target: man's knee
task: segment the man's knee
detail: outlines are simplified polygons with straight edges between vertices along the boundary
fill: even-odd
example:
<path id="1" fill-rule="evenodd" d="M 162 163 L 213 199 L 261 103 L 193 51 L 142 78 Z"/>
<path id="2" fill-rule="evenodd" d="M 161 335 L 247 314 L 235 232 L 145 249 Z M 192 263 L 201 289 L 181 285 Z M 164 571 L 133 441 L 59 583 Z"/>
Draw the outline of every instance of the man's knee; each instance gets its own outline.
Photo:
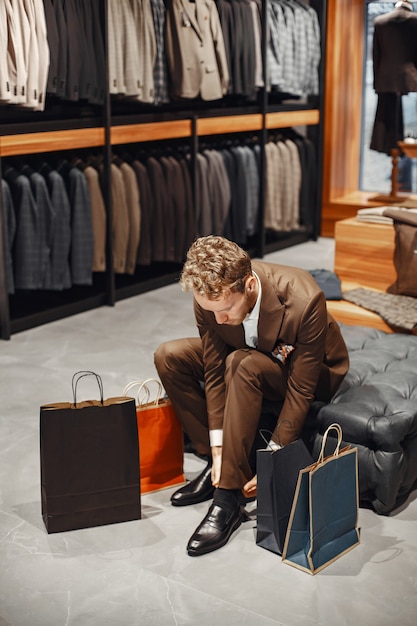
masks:
<path id="1" fill-rule="evenodd" d="M 177 341 L 171 341 L 165 342 L 159 345 L 154 354 L 154 362 L 157 370 L 160 372 L 167 368 L 174 358 L 177 351 L 175 345 Z"/>
<path id="2" fill-rule="evenodd" d="M 253 360 L 251 356 L 252 350 L 247 348 L 242 349 L 238 349 L 232 352 L 227 356 L 225 366 L 225 375 L 232 377 L 238 376 L 242 374 L 246 376 L 248 372 L 253 372 Z"/>

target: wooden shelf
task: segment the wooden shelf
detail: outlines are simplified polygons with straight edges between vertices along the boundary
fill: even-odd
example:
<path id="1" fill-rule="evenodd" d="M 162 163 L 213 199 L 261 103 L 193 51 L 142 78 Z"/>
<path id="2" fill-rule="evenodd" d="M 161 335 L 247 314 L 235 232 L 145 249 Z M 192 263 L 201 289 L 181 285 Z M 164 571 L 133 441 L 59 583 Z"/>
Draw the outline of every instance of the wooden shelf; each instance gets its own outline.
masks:
<path id="1" fill-rule="evenodd" d="M 104 146 L 105 142 L 105 131 L 103 127 L 39 132 L 0 136 L 0 156 L 9 156 Z M 192 119 L 183 120 L 165 121 L 112 126 L 110 130 L 110 140 L 113 145 L 169 139 L 192 137 Z M 246 132 L 257 132 L 263 129 L 263 120 L 261 112 L 253 114 L 200 118 L 196 120 L 196 131 L 198 136 Z M 315 125 L 319 123 L 319 110 L 297 110 L 290 111 L 267 113 L 265 122 L 268 129 L 307 125 Z"/>
<path id="2" fill-rule="evenodd" d="M 100 127 L 96 128 L 89 128 L 41 132 L 6 136 L 0 136 L 0 157 L 12 156 L 65 150 L 104 146 L 105 142 L 105 135 L 104 128 Z"/>
<path id="3" fill-rule="evenodd" d="M 184 120 L 153 122 L 142 124 L 132 124 L 128 125 L 112 126 L 110 132 L 110 141 L 112 145 L 167 139 L 184 138 L 192 136 L 192 125 L 191 120 Z"/>
<path id="4" fill-rule="evenodd" d="M 242 132 L 258 131 L 262 129 L 262 114 L 249 114 L 251 115 L 228 116 L 208 118 L 199 118 L 196 123 L 197 135 L 203 135 L 224 134 Z"/>
<path id="5" fill-rule="evenodd" d="M 285 128 L 294 126 L 317 125 L 320 120 L 320 115 L 319 110 L 314 109 L 312 110 L 299 110 L 280 112 L 266 113 L 266 129 Z"/>

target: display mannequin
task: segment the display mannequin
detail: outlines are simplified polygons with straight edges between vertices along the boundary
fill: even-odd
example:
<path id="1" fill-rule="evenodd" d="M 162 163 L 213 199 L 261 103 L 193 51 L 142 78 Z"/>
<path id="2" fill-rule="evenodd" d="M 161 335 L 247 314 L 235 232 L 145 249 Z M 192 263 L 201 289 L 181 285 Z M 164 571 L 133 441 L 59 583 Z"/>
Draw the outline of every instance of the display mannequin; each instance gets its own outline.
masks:
<path id="1" fill-rule="evenodd" d="M 417 91 L 417 15 L 413 11 L 413 5 L 407 0 L 399 0 L 391 12 L 377 17 L 374 22 L 373 55 L 374 87 L 375 91 L 378 95 L 378 101 L 376 115 L 370 148 L 390 155 L 393 148 L 397 148 L 397 141 L 404 139 L 401 95 Z"/>

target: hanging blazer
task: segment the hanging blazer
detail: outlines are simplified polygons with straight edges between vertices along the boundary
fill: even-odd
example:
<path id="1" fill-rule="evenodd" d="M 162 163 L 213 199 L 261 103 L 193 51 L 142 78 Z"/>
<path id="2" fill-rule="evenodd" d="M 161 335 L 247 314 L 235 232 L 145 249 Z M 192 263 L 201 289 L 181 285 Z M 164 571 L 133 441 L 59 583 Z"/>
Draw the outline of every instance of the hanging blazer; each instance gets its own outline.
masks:
<path id="1" fill-rule="evenodd" d="M 96 272 L 100 271 L 105 271 L 106 267 L 106 228 L 107 218 L 105 206 L 99 179 L 99 173 L 93 166 L 89 165 L 82 170 L 88 185 L 90 195 L 92 214 L 92 221 L 94 236 L 94 249 L 92 270 Z"/>
<path id="2" fill-rule="evenodd" d="M 16 218 L 10 189 L 6 181 L 2 178 L 1 185 L 3 216 L 3 240 L 2 244 L 4 245 L 6 265 L 6 280 L 7 290 L 9 294 L 14 294 L 14 287 L 13 264 L 12 251 L 16 230 Z"/>
<path id="3" fill-rule="evenodd" d="M 374 88 L 376 93 L 390 92 L 400 94 L 417 91 L 417 14 L 400 7 L 386 14 L 377 17 L 374 22 L 373 55 L 374 81 Z"/>
<path id="4" fill-rule="evenodd" d="M 136 174 L 138 184 L 141 210 L 141 220 L 140 239 L 138 249 L 137 263 L 141 265 L 150 265 L 152 259 L 151 236 L 151 229 L 152 211 L 153 199 L 149 176 L 147 169 L 140 161 L 134 159 L 132 166 Z"/>
<path id="5" fill-rule="evenodd" d="M 133 275 L 136 269 L 137 255 L 140 238 L 141 211 L 139 189 L 135 172 L 128 163 L 116 161 L 122 173 L 126 197 L 126 205 L 128 213 L 129 228 L 127 241 L 126 264 L 125 270 L 127 274 Z"/>
<path id="6" fill-rule="evenodd" d="M 39 233 L 39 222 L 37 205 L 33 195 L 29 179 L 17 170 L 11 167 L 6 167 L 3 174 L 5 179 L 9 185 L 16 214 L 16 231 L 13 250 L 14 258 L 15 289 L 38 289 L 42 287 L 41 264 L 41 259 L 43 255 Z"/>
<path id="7" fill-rule="evenodd" d="M 222 31 L 218 12 L 214 0 L 196 0 L 192 3 L 188 0 L 167 0 L 167 21 L 166 50 L 172 85 L 172 96 L 179 98 L 195 98 L 200 95 L 203 100 L 214 100 L 222 98 L 227 91 L 229 80 L 229 74 Z"/>
<path id="8" fill-rule="evenodd" d="M 7 52 L 8 44 L 8 20 L 5 3 L 1 2 L 0 5 L 0 101 L 6 102 L 10 100 L 11 96 L 11 90 L 9 74 L 9 64 Z"/>

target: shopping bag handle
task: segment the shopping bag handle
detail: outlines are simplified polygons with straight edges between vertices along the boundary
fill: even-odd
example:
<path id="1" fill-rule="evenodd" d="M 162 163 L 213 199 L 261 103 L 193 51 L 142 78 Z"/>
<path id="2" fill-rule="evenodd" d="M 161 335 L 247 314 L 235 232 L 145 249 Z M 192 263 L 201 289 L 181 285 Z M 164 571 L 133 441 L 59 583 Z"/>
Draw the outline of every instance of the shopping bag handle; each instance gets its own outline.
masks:
<path id="1" fill-rule="evenodd" d="M 260 429 L 259 432 L 266 445 L 266 447 L 270 446 L 270 442 L 272 438 L 273 434 L 272 432 L 266 429 Z M 287 423 L 288 424 L 292 427 L 292 423 L 288 420 L 283 420 L 277 424 L 277 425 L 278 430 L 279 428 L 283 423 Z M 266 438 L 263 433 L 267 433 L 270 435 L 268 441 Z M 278 443 L 279 446 L 283 447 L 280 441 Z"/>
<path id="2" fill-rule="evenodd" d="M 129 391 L 135 387 L 139 386 L 140 388 L 136 395 L 136 400 L 138 405 L 148 402 L 150 397 L 150 392 L 148 386 L 144 385 L 143 381 L 137 380 L 132 380 L 125 386 L 122 392 L 122 395 L 125 396 L 129 395 Z M 145 394 L 144 400 L 141 401 L 139 395 L 144 390 Z"/>
<path id="3" fill-rule="evenodd" d="M 148 402 L 150 397 L 150 391 L 148 385 L 151 383 L 155 383 L 157 386 L 157 393 L 156 398 L 154 402 L 155 405 L 158 405 L 161 399 L 163 392 L 163 388 L 161 382 L 157 379 L 153 378 L 149 378 L 143 381 L 136 380 L 132 381 L 126 385 L 121 395 L 127 395 L 129 391 L 135 386 L 139 386 L 139 388 L 136 395 L 137 405 L 140 406 Z M 144 390 L 145 394 L 145 398 L 141 400 L 141 395 Z"/>
<path id="4" fill-rule="evenodd" d="M 342 441 L 342 429 L 339 423 L 332 423 L 326 430 L 323 436 L 322 444 L 320 454 L 317 463 L 323 462 L 324 458 L 324 453 L 328 435 L 331 430 L 335 430 L 338 436 L 338 440 L 337 445 L 333 454 L 334 457 L 339 455 L 340 448 Z"/>
<path id="5" fill-rule="evenodd" d="M 72 386 L 74 406 L 75 408 L 77 405 L 76 396 L 77 386 L 79 381 L 83 378 L 89 376 L 95 376 L 99 389 L 100 393 L 100 400 L 102 405 L 104 404 L 104 400 L 103 387 L 102 380 L 100 376 L 94 372 L 90 371 L 79 371 L 74 374 L 72 378 Z"/>

